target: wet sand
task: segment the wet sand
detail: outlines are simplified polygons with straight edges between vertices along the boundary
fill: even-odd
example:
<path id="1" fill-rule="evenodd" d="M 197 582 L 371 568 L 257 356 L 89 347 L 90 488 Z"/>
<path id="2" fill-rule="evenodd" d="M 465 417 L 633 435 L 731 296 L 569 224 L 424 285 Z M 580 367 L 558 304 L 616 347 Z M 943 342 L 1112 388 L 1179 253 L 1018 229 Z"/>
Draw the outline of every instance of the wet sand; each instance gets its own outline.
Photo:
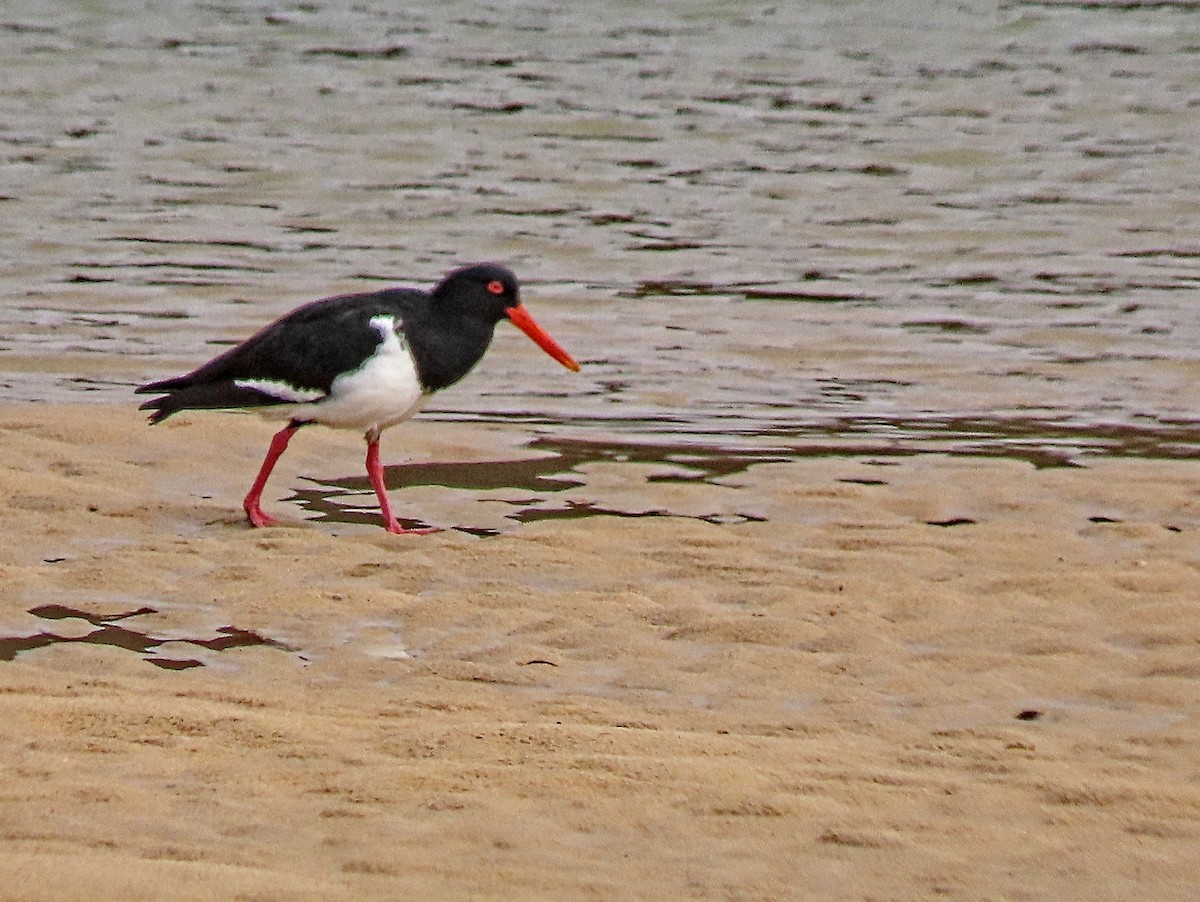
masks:
<path id="1" fill-rule="evenodd" d="M 1198 463 L 1109 459 L 1070 469 L 948 456 L 821 457 L 755 466 L 708 482 L 677 480 L 678 466 L 582 463 L 571 492 L 609 510 L 668 509 L 675 517 L 593 516 L 516 525 L 493 512 L 527 505 L 526 490 L 397 489 L 400 512 L 447 527 L 509 525 L 484 538 L 452 529 L 427 537 L 391 537 L 372 524 L 309 522 L 289 496 L 308 476 L 332 484 L 360 473 L 358 438 L 310 429 L 299 436 L 268 489 L 266 505 L 289 525 L 252 531 L 237 506 L 271 430 L 255 418 L 197 414 L 151 429 L 130 408 L 24 404 L 0 410 L 0 481 L 6 512 L 0 682 L 2 877 L 7 899 L 181 899 L 546 898 L 1191 898 L 1200 880 L 1200 827 L 1197 567 Z M 509 430 L 415 421 L 389 435 L 388 461 L 528 460 Z M 766 522 L 689 519 L 742 512 Z"/>
<path id="2" fill-rule="evenodd" d="M 0 480 L 5 516 L 0 554 L 0 896 L 25 900 L 486 898 L 1193 899 L 1200 880 L 1200 617 L 1197 613 L 1200 438 L 1196 117 L 1200 88 L 1194 2 L 965 2 L 560 4 L 135 2 L 57 5 L 12 0 L 0 15 Z M 539 321 L 585 365 L 568 375 L 507 329 L 473 375 L 383 442 L 399 514 L 446 531 L 419 539 L 380 531 L 357 437 L 305 429 L 278 467 L 265 501 L 289 526 L 253 532 L 238 508 L 272 430 L 251 417 L 188 415 L 151 430 L 134 410 L 133 385 L 187 370 L 300 302 L 343 291 L 433 281 L 452 266 L 486 258 L 511 264 Z"/>

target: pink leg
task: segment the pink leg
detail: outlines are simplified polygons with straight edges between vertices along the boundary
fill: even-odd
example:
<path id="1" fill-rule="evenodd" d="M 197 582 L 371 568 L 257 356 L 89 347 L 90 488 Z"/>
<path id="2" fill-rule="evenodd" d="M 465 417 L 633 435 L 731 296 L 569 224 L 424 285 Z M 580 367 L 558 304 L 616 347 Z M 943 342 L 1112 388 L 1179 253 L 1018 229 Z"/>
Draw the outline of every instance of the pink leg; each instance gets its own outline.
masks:
<path id="1" fill-rule="evenodd" d="M 243 503 L 243 507 L 251 524 L 256 527 L 261 527 L 276 524 L 277 520 L 263 512 L 260 505 L 261 496 L 268 479 L 277 461 L 286 449 L 291 438 L 302 424 L 291 423 L 275 434 L 259 472 Z"/>
<path id="2" fill-rule="evenodd" d="M 380 503 L 381 513 L 384 527 L 392 534 L 427 534 L 440 531 L 436 528 L 420 529 L 406 529 L 399 524 L 392 511 L 384 480 L 384 474 L 379 458 L 379 445 L 378 438 L 372 439 L 368 438 L 368 445 L 366 461 L 366 468 Z"/>

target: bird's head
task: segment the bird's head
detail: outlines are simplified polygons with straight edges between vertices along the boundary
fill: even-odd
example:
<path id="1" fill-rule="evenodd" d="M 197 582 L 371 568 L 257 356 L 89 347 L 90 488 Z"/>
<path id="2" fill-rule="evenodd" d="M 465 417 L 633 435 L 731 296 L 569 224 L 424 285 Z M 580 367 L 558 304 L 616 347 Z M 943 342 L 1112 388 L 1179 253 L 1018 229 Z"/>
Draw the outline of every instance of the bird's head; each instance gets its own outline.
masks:
<path id="1" fill-rule="evenodd" d="M 459 315 L 482 319 L 491 324 L 507 318 L 553 358 L 572 371 L 579 371 L 579 364 L 538 325 L 521 302 L 519 284 L 515 275 L 507 268 L 496 264 L 484 263 L 460 268 L 448 274 L 433 291 L 435 302 L 444 309 L 451 309 Z"/>

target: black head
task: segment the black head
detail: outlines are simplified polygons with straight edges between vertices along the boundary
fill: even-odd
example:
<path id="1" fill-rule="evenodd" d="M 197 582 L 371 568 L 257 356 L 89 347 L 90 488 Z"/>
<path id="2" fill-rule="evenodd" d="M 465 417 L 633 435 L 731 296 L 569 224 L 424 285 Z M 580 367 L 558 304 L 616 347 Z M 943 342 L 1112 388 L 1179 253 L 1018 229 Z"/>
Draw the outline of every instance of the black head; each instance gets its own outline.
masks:
<path id="1" fill-rule="evenodd" d="M 478 318 L 490 323 L 495 323 L 506 317 L 509 310 L 520 304 L 519 284 L 515 275 L 507 268 L 496 264 L 484 263 L 463 267 L 448 273 L 432 291 L 435 304 L 443 313 L 463 314 L 472 318 Z"/>

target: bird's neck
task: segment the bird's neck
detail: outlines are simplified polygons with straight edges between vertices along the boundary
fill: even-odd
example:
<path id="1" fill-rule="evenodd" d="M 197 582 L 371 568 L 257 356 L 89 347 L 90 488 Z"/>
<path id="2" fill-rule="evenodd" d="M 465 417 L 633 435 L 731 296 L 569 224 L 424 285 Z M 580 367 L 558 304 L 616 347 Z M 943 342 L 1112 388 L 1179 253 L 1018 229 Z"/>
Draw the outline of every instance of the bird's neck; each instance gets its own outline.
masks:
<path id="1" fill-rule="evenodd" d="M 430 318 L 419 333 L 408 335 L 409 342 L 421 376 L 422 387 L 427 391 L 436 391 L 453 384 L 465 376 L 482 357 L 489 345 L 494 332 L 494 325 L 475 318 L 442 315 Z"/>

